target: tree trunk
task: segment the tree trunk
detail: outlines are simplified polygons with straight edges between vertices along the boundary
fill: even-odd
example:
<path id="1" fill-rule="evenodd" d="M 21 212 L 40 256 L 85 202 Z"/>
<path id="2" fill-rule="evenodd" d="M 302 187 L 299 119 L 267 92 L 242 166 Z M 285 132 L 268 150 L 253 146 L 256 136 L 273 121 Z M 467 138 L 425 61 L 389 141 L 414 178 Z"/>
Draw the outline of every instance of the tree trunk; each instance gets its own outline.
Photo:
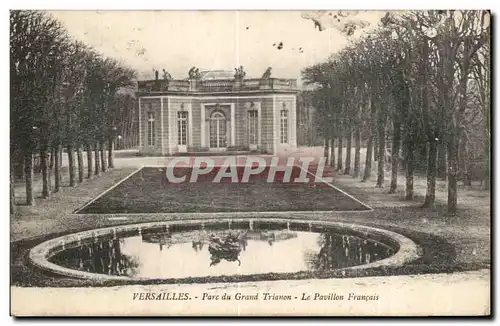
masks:
<path id="1" fill-rule="evenodd" d="M 457 180 L 461 180 L 464 181 L 465 179 L 465 143 L 462 139 L 458 139 L 458 167 Z"/>
<path id="2" fill-rule="evenodd" d="M 379 158 L 379 154 L 378 150 L 379 146 L 379 136 L 377 133 L 374 138 L 374 143 L 373 160 L 375 162 L 377 162 Z M 378 131 L 377 132 L 378 134 Z"/>
<path id="3" fill-rule="evenodd" d="M 456 137 L 455 141 L 460 143 L 453 148 L 458 151 L 457 156 L 460 176 L 466 186 L 471 186 L 471 180 L 468 168 L 469 161 L 468 140 L 468 136 L 465 130 L 461 130 L 460 125 L 465 122 L 465 115 L 467 110 L 468 88 L 469 75 L 471 66 L 470 67 L 472 57 L 465 51 L 462 56 L 461 60 L 461 64 L 459 64 L 460 74 L 458 86 L 459 94 L 460 94 L 458 102 L 458 110 L 453 115 L 453 106 L 452 102 L 447 102 L 451 105 L 447 107 L 451 109 L 452 119 L 454 127 L 454 132 Z M 471 48 L 472 44 L 470 39 L 466 39 L 463 44 L 464 48 L 468 50 Z M 456 188 L 453 191 L 456 198 Z M 454 211 L 456 211 L 456 202 L 455 205 Z M 457 200 L 454 197 L 454 202 Z"/>
<path id="4" fill-rule="evenodd" d="M 113 150 L 113 147 L 114 143 L 112 138 L 110 137 L 108 141 L 108 164 L 109 168 L 114 168 Z"/>
<path id="5" fill-rule="evenodd" d="M 343 138 L 341 134 L 338 138 L 338 147 L 337 166 L 337 170 L 340 171 L 341 171 L 343 167 L 342 168 L 343 161 L 342 163 L 343 157 Z"/>
<path id="6" fill-rule="evenodd" d="M 88 144 L 86 145 L 87 159 L 87 178 L 90 179 L 92 178 L 92 150 L 90 144 Z"/>
<path id="7" fill-rule="evenodd" d="M 54 192 L 59 192 L 61 185 L 62 180 L 61 167 L 61 156 L 60 154 L 61 150 L 61 146 L 57 145 L 54 150 L 54 177 L 55 179 Z"/>
<path id="8" fill-rule="evenodd" d="M 101 168 L 102 172 L 106 172 L 107 170 L 106 153 L 105 148 L 105 144 L 106 143 L 102 142 L 100 144 L 101 165 Z"/>
<path id="9" fill-rule="evenodd" d="M 10 171 L 10 215 L 15 214 L 16 209 L 15 204 L 16 202 L 15 197 L 14 178 L 14 170 L 11 164 Z"/>
<path id="10" fill-rule="evenodd" d="M 472 174 L 471 176 L 472 170 L 472 165 L 470 156 L 470 152 L 469 145 L 468 141 L 464 141 L 463 150 L 463 157 L 464 163 L 463 168 L 464 166 L 463 173 L 463 181 L 465 186 L 471 186 L 472 184 Z"/>
<path id="11" fill-rule="evenodd" d="M 413 200 L 414 198 L 414 168 L 415 164 L 414 159 L 414 153 L 415 147 L 412 141 L 413 140 L 408 140 L 406 146 L 407 147 L 406 154 L 406 191 L 405 200 Z"/>
<path id="12" fill-rule="evenodd" d="M 437 172 L 437 176 L 442 179 L 445 180 L 447 179 L 447 162 L 446 155 L 447 157 L 446 150 L 446 146 L 444 141 L 440 140 L 438 146 L 438 161 Z"/>
<path id="13" fill-rule="evenodd" d="M 490 96 L 485 96 L 485 111 L 484 109 L 485 115 L 485 125 L 484 144 L 485 156 L 486 160 L 485 164 L 483 181 L 485 186 L 483 186 L 485 190 L 490 190 L 490 186 L 491 156 L 490 158 L 491 152 L 491 146 L 490 142 L 491 136 L 491 126 L 490 115 L 491 111 Z M 489 88 L 490 86 L 489 77 L 487 77 L 487 84 Z M 490 74 L 487 76 L 492 76 Z"/>
<path id="14" fill-rule="evenodd" d="M 54 163 L 55 151 L 53 148 L 50 152 L 49 170 L 50 169 L 51 171 L 54 167 Z"/>
<path id="15" fill-rule="evenodd" d="M 484 176 L 483 180 L 482 180 L 484 184 L 483 187 L 484 190 L 490 190 L 490 162 L 488 162 L 487 165 L 486 170 L 484 172 Z"/>
<path id="16" fill-rule="evenodd" d="M 125 128 L 122 133 L 122 139 L 117 142 L 117 149 L 118 149 L 122 150 L 128 148 L 126 147 L 127 145 L 126 140 L 128 137 L 128 125 L 126 125 Z M 308 140 L 307 142 L 308 135 L 306 130 L 302 134 L 303 139 L 302 140 L 302 144 L 308 144 Z"/>
<path id="17" fill-rule="evenodd" d="M 78 182 L 81 183 L 84 181 L 84 170 L 83 157 L 81 145 L 78 145 L 77 148 L 77 155 L 78 173 Z"/>
<path id="18" fill-rule="evenodd" d="M 20 154 L 19 152 L 19 157 L 21 165 L 21 170 L 20 168 L 21 176 L 20 174 L 21 179 L 25 179 L 26 176 L 25 175 L 26 168 L 25 165 L 25 160 L 24 155 L 21 150 Z"/>
<path id="19" fill-rule="evenodd" d="M 33 173 L 34 175 L 33 166 L 33 154 L 31 153 L 25 153 L 24 159 L 25 163 L 25 172 L 26 194 L 26 204 L 29 206 L 34 206 L 35 204 L 33 188 Z"/>
<path id="20" fill-rule="evenodd" d="M 95 161 L 95 175 L 99 175 L 100 173 L 101 166 L 100 161 L 100 157 L 99 144 L 96 142 L 94 150 L 95 151 L 94 155 Z"/>
<path id="21" fill-rule="evenodd" d="M 352 133 L 349 129 L 349 131 L 347 135 L 347 141 L 346 154 L 345 167 L 344 174 L 348 175 L 350 174 L 351 162 L 351 157 L 352 139 Z"/>
<path id="22" fill-rule="evenodd" d="M 75 167 L 74 150 L 72 145 L 68 145 L 67 148 L 68 163 L 69 169 L 69 186 L 71 187 L 75 187 L 76 185 L 76 174 Z"/>
<path id="23" fill-rule="evenodd" d="M 391 165 L 391 183 L 389 193 L 391 194 L 396 192 L 397 186 L 398 173 L 399 163 L 399 157 L 401 138 L 401 124 L 396 117 L 393 123 L 393 137 L 392 142 Z"/>
<path id="24" fill-rule="evenodd" d="M 455 215 L 457 210 L 457 180 L 458 164 L 457 141 L 455 135 L 450 135 L 447 148 L 448 148 L 448 200 L 447 211 L 448 215 Z"/>
<path id="25" fill-rule="evenodd" d="M 363 182 L 367 181 L 371 176 L 371 168 L 372 158 L 373 140 L 373 136 L 371 133 L 368 140 L 367 148 L 364 173 L 362 181 Z"/>
<path id="26" fill-rule="evenodd" d="M 40 160 L 42 176 L 42 197 L 45 198 L 49 198 L 50 196 L 50 189 L 51 183 L 50 176 L 50 172 L 48 164 L 48 153 L 47 148 L 40 150 Z"/>
<path id="27" fill-rule="evenodd" d="M 51 155 L 50 156 L 48 172 L 48 178 L 47 176 L 48 181 L 49 191 L 53 191 L 52 179 L 55 159 L 54 150 L 52 149 L 47 153 Z"/>
<path id="28" fill-rule="evenodd" d="M 373 151 L 373 143 L 375 138 L 376 130 L 375 126 L 376 112 L 376 106 L 374 102 L 374 99 L 370 97 L 368 103 L 369 110 L 370 114 L 368 127 L 369 131 L 369 136 L 368 140 L 366 157 L 365 162 L 365 168 L 363 177 L 362 182 L 367 181 L 371 176 L 372 161 Z"/>
<path id="29" fill-rule="evenodd" d="M 435 202 L 436 181 L 437 167 L 437 149 L 438 145 L 436 141 L 430 141 L 427 156 L 428 161 L 427 164 L 427 186 L 426 195 L 424 203 L 422 207 L 430 207 L 434 206 Z"/>
<path id="30" fill-rule="evenodd" d="M 491 112 L 492 112 L 490 91 L 491 85 L 491 80 L 490 80 L 492 76 L 491 71 L 491 57 L 489 60 L 485 60 L 486 62 L 486 78 L 484 90 L 483 94 L 484 102 L 484 110 L 483 108 L 484 116 L 485 127 L 484 142 L 484 148 L 486 161 L 483 182 L 484 180 L 484 189 L 489 191 L 491 180 L 491 116 Z"/>
<path id="31" fill-rule="evenodd" d="M 325 160 L 326 158 L 326 162 L 325 164 L 327 165 L 329 161 L 329 142 L 328 138 L 325 138 L 324 154 Z"/>
<path id="32" fill-rule="evenodd" d="M 490 188 L 490 177 L 491 165 L 490 152 L 486 153 L 486 162 L 484 170 L 484 175 L 482 181 L 484 184 L 483 186 L 484 190 L 489 190 Z M 489 139 L 488 141 L 488 149 L 489 147 Z"/>
<path id="33" fill-rule="evenodd" d="M 354 167 L 354 173 L 353 178 L 358 178 L 360 174 L 360 160 L 361 140 L 361 134 L 360 127 L 356 126 L 354 137 L 355 146 Z"/>
<path id="34" fill-rule="evenodd" d="M 387 117 L 386 113 L 381 108 L 380 110 L 379 117 L 377 126 L 378 132 L 377 131 L 378 137 L 378 148 L 375 149 L 378 151 L 378 171 L 376 187 L 380 188 L 383 187 L 385 175 L 384 173 L 385 165 L 385 129 Z"/>
<path id="35" fill-rule="evenodd" d="M 332 136 L 330 142 L 331 143 L 330 150 L 331 154 L 330 157 L 330 166 L 333 168 L 335 165 L 335 156 L 336 158 L 335 151 L 335 140 L 334 136 Z"/>

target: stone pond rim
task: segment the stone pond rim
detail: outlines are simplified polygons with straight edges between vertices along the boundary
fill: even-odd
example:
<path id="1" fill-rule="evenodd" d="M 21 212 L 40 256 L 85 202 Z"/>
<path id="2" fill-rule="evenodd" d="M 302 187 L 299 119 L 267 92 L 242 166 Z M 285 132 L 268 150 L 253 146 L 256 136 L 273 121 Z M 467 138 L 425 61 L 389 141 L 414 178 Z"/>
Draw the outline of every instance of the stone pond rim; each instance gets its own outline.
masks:
<path id="1" fill-rule="evenodd" d="M 262 218 L 257 219 L 241 218 L 226 218 L 222 219 L 199 219 L 179 221 L 162 221 L 122 225 L 78 232 L 54 238 L 41 243 L 29 250 L 29 263 L 37 268 L 47 272 L 62 276 L 88 280 L 101 281 L 148 281 L 152 278 L 109 275 L 86 272 L 63 267 L 49 261 L 50 257 L 66 249 L 67 245 L 78 243 L 85 239 L 94 238 L 105 236 L 169 226 L 176 226 L 215 225 L 237 223 L 248 223 L 249 225 L 254 223 L 287 224 L 306 226 L 310 228 L 317 227 L 327 227 L 344 230 L 355 236 L 360 235 L 370 238 L 377 237 L 397 248 L 395 253 L 387 258 L 370 263 L 343 268 L 338 270 L 363 270 L 381 267 L 400 267 L 420 258 L 419 247 L 410 239 L 398 233 L 383 229 L 363 225 L 329 221 L 320 221 L 296 219 Z"/>

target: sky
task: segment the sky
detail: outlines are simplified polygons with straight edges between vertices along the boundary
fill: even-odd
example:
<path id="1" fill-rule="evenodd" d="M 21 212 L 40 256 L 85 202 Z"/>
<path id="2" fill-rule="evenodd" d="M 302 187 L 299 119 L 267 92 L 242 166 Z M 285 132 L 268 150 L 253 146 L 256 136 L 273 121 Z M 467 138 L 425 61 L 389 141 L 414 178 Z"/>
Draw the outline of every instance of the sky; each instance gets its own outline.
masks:
<path id="1" fill-rule="evenodd" d="M 168 71 L 174 79 L 185 79 L 192 65 L 202 70 L 233 70 L 240 65 L 244 66 L 247 78 L 254 77 L 261 77 L 267 67 L 272 67 L 272 76 L 280 78 L 299 78 L 302 69 L 312 64 L 326 60 L 330 54 L 337 52 L 348 44 L 349 40 L 358 37 L 362 32 L 349 37 L 332 28 L 321 31 L 315 28 L 313 20 L 303 19 L 300 11 L 51 11 L 52 15 L 62 22 L 73 37 L 93 47 L 101 53 L 119 60 L 138 71 L 138 79 L 153 79 L 153 69 Z M 357 16 L 371 23 L 364 31 L 373 28 L 385 13 L 381 11 L 362 12 Z M 284 45 L 280 51 L 277 47 L 281 41 Z"/>

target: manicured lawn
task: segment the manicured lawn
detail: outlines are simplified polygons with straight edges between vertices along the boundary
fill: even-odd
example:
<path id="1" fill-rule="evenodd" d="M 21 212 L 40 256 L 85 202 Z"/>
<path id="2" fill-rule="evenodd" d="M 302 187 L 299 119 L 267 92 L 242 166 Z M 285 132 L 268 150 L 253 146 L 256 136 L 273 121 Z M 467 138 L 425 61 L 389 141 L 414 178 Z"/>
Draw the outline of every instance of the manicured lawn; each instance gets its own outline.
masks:
<path id="1" fill-rule="evenodd" d="M 222 179 L 220 183 L 213 183 L 216 172 L 199 178 L 197 182 L 170 183 L 167 179 L 163 168 L 143 168 L 113 189 L 81 209 L 77 214 L 134 213 L 187 213 L 200 212 L 204 213 L 221 212 L 262 212 L 285 211 L 356 211 L 369 210 L 369 208 L 335 188 L 323 182 L 317 183 L 290 183 L 282 182 L 283 175 L 279 174 L 275 177 L 276 182 L 268 183 L 266 171 L 260 177 L 252 178 L 246 183 L 239 182 L 233 183 L 227 178 Z M 174 172 L 177 176 L 188 175 L 187 181 L 191 172 L 188 167 Z M 295 168 L 292 173 L 291 181 L 300 174 L 300 168 Z M 238 174 L 241 175 L 242 169 L 238 169 Z"/>

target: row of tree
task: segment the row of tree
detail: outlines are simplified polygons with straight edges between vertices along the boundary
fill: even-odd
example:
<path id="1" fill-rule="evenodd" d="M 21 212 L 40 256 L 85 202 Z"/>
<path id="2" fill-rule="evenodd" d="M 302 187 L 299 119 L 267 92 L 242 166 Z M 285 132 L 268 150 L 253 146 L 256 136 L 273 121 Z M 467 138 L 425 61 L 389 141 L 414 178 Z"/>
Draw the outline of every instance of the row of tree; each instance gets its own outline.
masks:
<path id="1" fill-rule="evenodd" d="M 104 57 L 88 46 L 72 39 L 64 28 L 57 20 L 47 13 L 38 11 L 15 10 L 10 12 L 10 47 L 11 113 L 10 117 L 11 189 L 11 210 L 14 210 L 13 173 L 16 166 L 23 166 L 26 187 L 27 205 L 34 205 L 33 180 L 34 157 L 39 155 L 43 184 L 41 197 L 48 198 L 51 192 L 59 192 L 61 184 L 61 154 L 64 150 L 68 154 L 70 186 L 76 186 L 77 182 L 83 182 L 85 174 L 89 177 L 113 167 L 113 147 L 115 138 L 124 130 L 129 130 L 136 100 L 125 89 L 131 87 L 135 72 L 114 59 Z M 85 173 L 82 152 L 87 151 L 87 170 Z M 54 169 L 54 186 L 52 190 L 51 173 Z M 75 165 L 75 151 L 77 161 Z"/>
<path id="2" fill-rule="evenodd" d="M 315 109 L 313 103 L 313 91 L 309 90 L 304 90 L 297 93 L 296 113 L 297 119 L 296 123 L 297 137 L 297 146 L 320 146 L 323 142 L 323 138 L 315 124 Z"/>
<path id="3" fill-rule="evenodd" d="M 398 169 L 404 168 L 406 175 L 406 200 L 414 199 L 414 172 L 419 169 L 426 170 L 427 188 L 424 207 L 432 206 L 435 202 L 436 177 L 448 178 L 448 213 L 453 216 L 457 210 L 457 182 L 461 177 L 466 185 L 470 185 L 475 173 L 483 176 L 485 186 L 489 188 L 490 152 L 490 77 L 491 72 L 490 41 L 490 13 L 486 11 L 452 11 L 436 10 L 407 12 L 402 14 L 387 13 L 376 29 L 355 41 L 325 62 L 308 67 L 302 71 L 306 83 L 318 85 L 313 94 L 313 101 L 317 114 L 317 124 L 326 140 L 326 155 L 329 147 L 338 148 L 337 169 L 342 169 L 342 156 L 343 140 L 347 138 L 347 151 L 345 159 L 345 173 L 351 173 L 351 149 L 353 137 L 355 150 L 353 177 L 361 176 L 360 165 L 360 150 L 362 141 L 367 145 L 367 154 L 362 180 L 370 179 L 373 159 L 378 160 L 377 187 L 383 187 L 385 180 L 385 164 L 391 162 L 390 193 L 394 193 L 398 186 L 397 181 Z M 331 164 L 335 165 L 335 152 L 331 151 Z"/>

